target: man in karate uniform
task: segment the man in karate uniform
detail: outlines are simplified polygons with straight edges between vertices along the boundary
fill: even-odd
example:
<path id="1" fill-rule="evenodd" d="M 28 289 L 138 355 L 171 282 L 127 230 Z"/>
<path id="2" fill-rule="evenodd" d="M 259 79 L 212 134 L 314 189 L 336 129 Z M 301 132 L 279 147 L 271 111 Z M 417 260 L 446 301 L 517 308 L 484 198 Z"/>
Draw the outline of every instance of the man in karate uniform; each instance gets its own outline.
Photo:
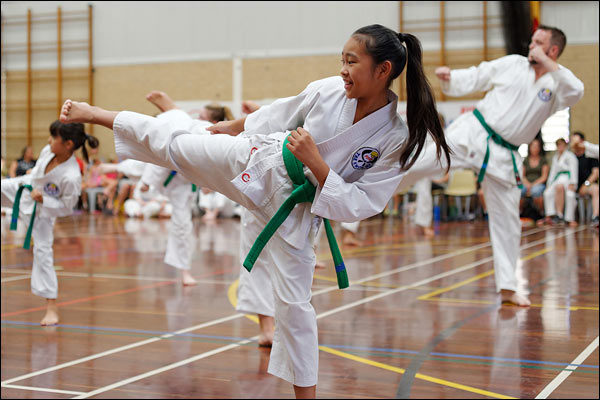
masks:
<path id="1" fill-rule="evenodd" d="M 452 70 L 445 66 L 436 69 L 436 75 L 440 79 L 443 92 L 450 96 L 461 96 L 480 91 L 487 91 L 485 97 L 477 104 L 476 112 L 463 114 L 450 124 L 446 131 L 446 139 L 454 152 L 451 163 L 451 168 L 469 168 L 480 172 L 481 183 L 489 215 L 489 228 L 493 251 L 496 285 L 503 301 L 529 307 L 530 302 L 525 293 L 517 293 L 517 281 L 515 272 L 519 255 L 521 224 L 519 216 L 520 182 L 519 172 L 522 164 L 522 159 L 516 150 L 518 146 L 532 141 L 545 120 L 557 111 L 573 106 L 583 95 L 583 83 L 569 70 L 556 62 L 566 44 L 566 38 L 563 32 L 553 27 L 541 26 L 533 33 L 528 56 L 510 55 L 466 69 Z M 428 145 L 400 185 L 405 188 L 424 176 L 433 176 L 443 171 L 445 166 L 437 162 L 434 146 Z"/>

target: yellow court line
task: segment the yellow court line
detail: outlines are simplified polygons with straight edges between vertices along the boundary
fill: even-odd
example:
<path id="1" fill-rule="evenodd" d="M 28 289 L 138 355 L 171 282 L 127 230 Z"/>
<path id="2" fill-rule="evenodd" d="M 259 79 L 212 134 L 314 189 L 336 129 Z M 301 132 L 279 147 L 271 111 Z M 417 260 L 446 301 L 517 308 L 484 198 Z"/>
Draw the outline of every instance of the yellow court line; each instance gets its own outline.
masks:
<path id="1" fill-rule="evenodd" d="M 452 285 L 444 288 L 439 289 L 434 291 L 418 297 L 418 300 L 427 300 L 432 297 L 449 291 L 465 285 L 480 279 L 488 276 L 494 274 L 494 269 L 488 271 Z M 553 250 L 555 248 L 549 247 L 541 250 L 530 254 L 520 259 L 521 262 L 527 261 L 531 259 L 546 253 Z"/>
<path id="2" fill-rule="evenodd" d="M 490 397 L 501 399 L 514 399 L 516 398 L 484 390 L 433 377 L 419 373 L 415 375 L 416 378 L 454 388 Z M 405 369 L 400 368 L 374 361 L 361 357 L 324 346 L 319 346 L 319 349 L 325 352 L 332 354 L 355 361 L 401 374 L 405 374 Z"/>
<path id="3" fill-rule="evenodd" d="M 237 305 L 237 289 L 239 285 L 239 279 L 236 279 L 229 287 L 227 295 L 230 302 L 233 305 L 234 309 Z M 245 317 L 258 324 L 259 322 L 258 317 L 254 315 L 251 315 L 245 314 Z"/>
<path id="4" fill-rule="evenodd" d="M 495 398 L 504 399 L 516 399 L 513 397 L 507 396 L 500 394 L 479 389 L 453 382 L 417 373 L 415 376 L 416 378 L 446 386 Z M 319 346 L 319 349 L 325 352 L 365 364 L 391 371 L 403 374 L 406 370 L 396 367 L 357 356 L 337 350 L 324 346 Z M 231 304 L 236 308 L 237 302 L 237 289 L 239 285 L 239 279 L 238 279 L 232 283 L 228 290 L 227 296 Z M 246 315 L 246 317 L 257 323 L 258 323 L 258 319 L 256 316 Z"/>

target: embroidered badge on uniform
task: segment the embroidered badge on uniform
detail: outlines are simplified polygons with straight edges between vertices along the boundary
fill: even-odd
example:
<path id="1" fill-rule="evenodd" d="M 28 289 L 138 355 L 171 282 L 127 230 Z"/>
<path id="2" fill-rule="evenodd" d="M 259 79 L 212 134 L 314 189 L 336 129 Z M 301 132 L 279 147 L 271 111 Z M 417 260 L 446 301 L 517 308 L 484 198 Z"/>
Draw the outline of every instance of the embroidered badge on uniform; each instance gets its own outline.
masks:
<path id="1" fill-rule="evenodd" d="M 60 191 L 59 187 L 55 184 L 51 182 L 48 182 L 44 187 L 44 192 L 50 196 L 54 197 L 58 197 Z"/>
<path id="2" fill-rule="evenodd" d="M 246 183 L 250 181 L 250 175 L 247 173 L 243 173 L 241 177 L 242 181 Z"/>
<path id="3" fill-rule="evenodd" d="M 546 89 L 542 89 L 538 92 L 538 96 L 542 101 L 547 102 L 551 99 L 552 95 L 552 93 L 549 88 L 548 90 L 546 87 Z"/>
<path id="4" fill-rule="evenodd" d="M 368 147 L 364 147 L 356 151 L 352 157 L 351 164 L 354 169 L 367 169 L 371 168 L 381 155 L 378 150 L 374 148 Z"/>

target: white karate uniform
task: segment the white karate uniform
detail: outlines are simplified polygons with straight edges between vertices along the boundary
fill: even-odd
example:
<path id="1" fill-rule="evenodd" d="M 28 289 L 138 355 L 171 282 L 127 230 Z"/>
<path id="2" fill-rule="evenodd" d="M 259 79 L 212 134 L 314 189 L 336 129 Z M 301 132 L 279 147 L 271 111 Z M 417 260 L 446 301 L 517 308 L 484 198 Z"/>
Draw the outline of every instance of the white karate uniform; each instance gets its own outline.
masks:
<path id="1" fill-rule="evenodd" d="M 2 207 L 12 207 L 19 185 L 28 184 L 42 193 L 43 202 L 37 205 L 32 235 L 33 243 L 33 262 L 31 280 L 31 290 L 33 294 L 49 299 L 56 299 L 58 292 L 58 284 L 53 262 L 53 228 L 56 218 L 71 215 L 78 201 L 81 191 L 81 175 L 79 167 L 74 155 L 54 168 L 47 175 L 45 172 L 47 165 L 55 157 L 48 144 L 42 150 L 34 168 L 30 174 L 15 178 L 2 180 L 1 189 Z M 31 197 L 29 189 L 22 192 L 19 211 L 19 224 L 29 224 L 35 203 Z"/>
<path id="2" fill-rule="evenodd" d="M 191 270 L 191 260 L 195 246 L 195 239 L 193 234 L 192 211 L 191 207 L 195 194 L 192 190 L 192 184 L 178 173 L 171 180 L 165 188 L 164 183 L 170 174 L 172 170 L 148 163 L 141 178 L 142 182 L 157 188 L 160 193 L 168 197 L 172 210 L 169 227 L 169 231 L 164 262 L 178 269 Z M 188 114 L 181 110 L 171 110 L 157 116 L 157 118 L 169 123 L 172 130 L 190 128 L 191 120 Z M 196 133 L 209 134 L 204 129 L 212 124 L 207 121 L 199 121 L 193 124 Z M 200 132 L 201 128 L 205 131 Z"/>
<path id="3" fill-rule="evenodd" d="M 544 198 L 545 216 L 561 215 L 564 210 L 556 210 L 555 202 L 556 194 L 556 186 L 562 185 L 565 192 L 565 202 L 564 219 L 569 222 L 575 220 L 576 197 L 575 189 L 577 189 L 578 179 L 578 159 L 572 151 L 565 150 L 561 156 L 556 152 L 553 157 L 547 182 L 549 182 L 543 194 Z M 575 190 L 569 190 L 568 187 L 570 184 L 574 184 Z M 557 175 L 563 171 L 567 171 L 570 175 L 564 174 Z"/>
<path id="4" fill-rule="evenodd" d="M 486 95 L 477 105 L 487 124 L 506 141 L 517 146 L 532 141 L 546 119 L 557 111 L 573 105 L 583 96 L 583 83 L 561 65 L 557 71 L 546 73 L 536 81 L 535 74 L 526 57 L 518 55 L 509 55 L 465 69 L 452 70 L 450 82 L 442 82 L 442 91 L 449 96 L 461 96 L 480 91 L 487 91 Z M 490 157 L 482 186 L 488 210 L 490 237 L 492 242 L 496 284 L 496 289 L 516 290 L 517 284 L 514 271 L 518 260 L 521 229 L 519 214 L 520 191 L 516 185 L 511 155 L 511 151 L 489 140 Z M 452 122 L 445 131 L 447 141 L 453 152 L 451 164 L 452 169 L 469 168 L 479 172 L 486 152 L 487 132 L 472 113 L 465 113 Z M 429 177 L 445 172 L 445 158 L 439 164 L 435 155 L 435 146 L 432 141 L 426 147 L 403 181 L 401 187 L 407 187 L 423 177 Z M 522 165 L 522 159 L 517 151 L 513 151 L 519 172 Z"/>
<path id="5" fill-rule="evenodd" d="M 311 386 L 317 384 L 318 354 L 316 315 L 310 302 L 312 278 L 315 262 L 313 243 L 319 220 L 315 215 L 343 222 L 355 222 L 381 212 L 404 176 L 398 161 L 403 143 L 408 133 L 406 126 L 397 113 L 397 97 L 390 91 L 388 104 L 352 125 L 358 101 L 346 98 L 342 77 L 333 77 L 311 83 L 299 96 L 278 100 L 249 115 L 245 122 L 246 135 L 235 137 L 227 135 L 191 135 L 184 131 L 168 132 L 168 125 L 154 118 L 130 112 L 120 112 L 114 120 L 115 148 L 119 156 L 155 163 L 178 171 L 200 186 L 216 190 L 249 209 L 263 226 L 293 191 L 281 154 L 283 142 L 289 131 L 302 125 L 313 137 L 321 155 L 331 168 L 324 186 L 317 188 L 313 203 L 297 205 L 266 247 L 273 266 L 271 276 L 274 290 L 276 329 L 269 367 L 269 372 L 299 386 Z M 307 177 L 316 185 L 315 177 L 306 169 Z"/>

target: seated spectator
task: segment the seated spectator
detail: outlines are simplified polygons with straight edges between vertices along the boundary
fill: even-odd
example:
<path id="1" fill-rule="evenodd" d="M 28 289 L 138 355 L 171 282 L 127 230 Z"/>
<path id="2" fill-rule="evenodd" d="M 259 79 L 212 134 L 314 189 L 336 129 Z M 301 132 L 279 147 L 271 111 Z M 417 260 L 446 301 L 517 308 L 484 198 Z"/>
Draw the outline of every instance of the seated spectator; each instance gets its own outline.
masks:
<path id="1" fill-rule="evenodd" d="M 590 195 L 592 198 L 592 204 L 593 210 L 592 225 L 597 227 L 599 223 L 599 188 L 598 184 L 599 170 L 599 163 L 597 159 L 589 158 L 585 155 L 585 147 L 574 145 L 576 143 L 581 143 L 585 142 L 585 137 L 583 133 L 579 132 L 575 132 L 572 136 L 572 148 L 578 160 L 578 180 L 577 193 L 581 196 L 585 196 Z"/>
<path id="2" fill-rule="evenodd" d="M 81 195 L 83 207 L 86 211 L 88 206 L 87 189 L 100 187 L 104 188 L 103 192 L 99 195 L 100 199 L 98 203 L 103 212 L 112 215 L 113 211 L 113 206 L 117 180 L 108 176 L 108 175 L 101 170 L 101 161 L 97 156 L 92 160 L 91 160 L 85 173 L 82 180 L 82 190 Z M 97 210 L 89 210 L 91 213 Z"/>
<path id="3" fill-rule="evenodd" d="M 546 188 L 543 195 L 544 199 L 544 205 L 546 218 L 537 222 L 541 223 L 556 224 L 562 225 L 566 221 L 572 226 L 578 225 L 574 218 L 576 202 L 576 196 L 575 192 L 578 179 L 578 161 L 576 156 L 568 150 L 566 141 L 561 138 L 556 141 L 557 150 L 553 157 Z"/>
<path id="4" fill-rule="evenodd" d="M 550 168 L 545 157 L 541 138 L 538 136 L 528 145 L 528 154 L 523 163 L 522 174 L 522 179 L 523 187 L 521 195 L 521 212 L 528 198 L 532 199 L 538 210 L 543 211 L 544 207 L 543 202 L 543 193 L 546 187 L 546 183 Z"/>
<path id="5" fill-rule="evenodd" d="M 141 180 L 137 182 L 132 198 L 125 201 L 124 206 L 125 213 L 129 217 L 138 217 L 149 218 L 153 217 L 168 218 L 172 215 L 172 207 L 167 197 L 159 193 L 159 192 L 155 187 L 144 184 Z"/>
<path id="6" fill-rule="evenodd" d="M 9 176 L 12 178 L 28 174 L 33 168 L 37 160 L 34 157 L 33 150 L 31 146 L 26 146 L 23 150 L 21 158 L 20 158 L 12 163 L 9 172 Z"/>

